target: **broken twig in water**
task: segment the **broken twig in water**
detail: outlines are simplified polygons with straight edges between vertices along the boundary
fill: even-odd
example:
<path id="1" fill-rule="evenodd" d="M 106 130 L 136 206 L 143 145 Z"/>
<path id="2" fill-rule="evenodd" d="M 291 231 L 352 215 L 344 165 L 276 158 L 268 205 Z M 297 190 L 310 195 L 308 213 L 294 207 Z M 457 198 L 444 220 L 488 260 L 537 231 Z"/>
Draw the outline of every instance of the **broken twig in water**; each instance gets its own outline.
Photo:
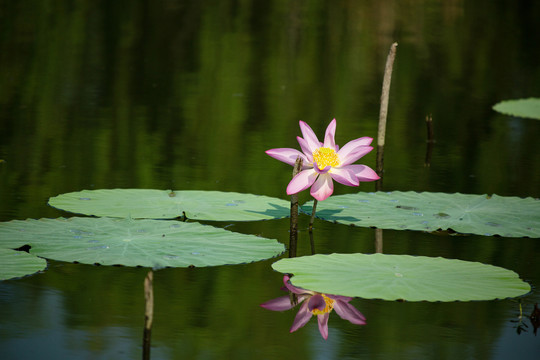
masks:
<path id="1" fill-rule="evenodd" d="M 384 150 L 386 127 L 388 108 L 390 87 L 394 61 L 396 55 L 397 41 L 391 45 L 391 47 L 387 59 L 385 69 L 381 97 L 381 101 L 378 127 L 377 148 L 377 160 L 376 171 L 380 178 L 376 183 L 376 189 L 378 190 L 382 189 L 383 171 L 383 164 Z"/>
<path id="2" fill-rule="evenodd" d="M 153 295 L 153 272 L 154 271 L 150 270 L 145 278 L 144 283 L 145 305 L 145 323 L 143 335 L 143 360 L 150 359 L 151 337 L 151 331 L 153 319 L 153 302 L 154 304 Z"/>

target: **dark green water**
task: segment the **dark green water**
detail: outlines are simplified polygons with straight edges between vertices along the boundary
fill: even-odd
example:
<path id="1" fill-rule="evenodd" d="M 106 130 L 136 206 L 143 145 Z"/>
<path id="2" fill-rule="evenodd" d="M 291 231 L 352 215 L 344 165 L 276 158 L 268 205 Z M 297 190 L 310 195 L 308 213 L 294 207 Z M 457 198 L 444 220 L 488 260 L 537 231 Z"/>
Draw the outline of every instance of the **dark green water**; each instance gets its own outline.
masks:
<path id="1" fill-rule="evenodd" d="M 383 66 L 392 41 L 399 42 L 393 76 L 386 143 L 384 189 L 540 197 L 540 122 L 500 115 L 490 108 L 503 99 L 540 96 L 539 3 L 532 1 L 249 1 L 5 1 L 0 1 L 0 160 L 0 220 L 70 216 L 46 205 L 48 197 L 79 189 L 120 188 L 193 189 L 247 192 L 284 198 L 291 168 L 263 154 L 267 148 L 297 147 L 298 119 L 306 120 L 321 137 L 330 119 L 338 119 L 336 142 L 340 144 L 361 136 L 376 136 Z M 517 335 L 518 303 L 511 300 L 459 303 L 406 303 L 356 299 L 352 302 L 367 318 L 368 326 L 355 326 L 331 314 L 329 340 L 321 339 L 315 320 L 291 335 L 288 331 L 296 312 L 275 313 L 259 308 L 259 304 L 280 295 L 281 275 L 271 270 L 270 260 L 252 264 L 198 269 L 166 269 L 155 272 L 155 315 L 152 336 L 152 359 L 425 359 L 537 359 L 540 342 L 527 318 L 528 331 Z M 81 265 L 50 261 L 47 272 L 20 279 L 0 282 L 0 358 L 5 359 L 51 358 L 126 359 L 140 358 L 144 317 L 143 279 L 148 269 Z M 437 256 L 482 262 L 514 270 L 533 286 L 533 292 L 522 300 L 526 316 L 540 299 L 540 271 L 537 267 L 540 248 L 538 239 L 469 236 L 445 237 L 415 232 L 384 231 L 384 253 Z M 316 252 L 374 252 L 374 230 L 320 222 L 315 223 Z M 288 241 L 288 220 L 254 223 L 216 224 L 230 230 Z M 432 114 L 436 139 L 429 167 L 424 166 L 426 151 L 425 117 Z M 310 253 L 306 218 L 301 218 L 299 255 Z M 375 152 L 360 162 L 375 167 Z M 335 195 L 358 190 L 337 185 Z M 364 182 L 359 190 L 374 191 L 374 184 Z M 310 199 L 307 191 L 299 195 L 302 203 Z"/>

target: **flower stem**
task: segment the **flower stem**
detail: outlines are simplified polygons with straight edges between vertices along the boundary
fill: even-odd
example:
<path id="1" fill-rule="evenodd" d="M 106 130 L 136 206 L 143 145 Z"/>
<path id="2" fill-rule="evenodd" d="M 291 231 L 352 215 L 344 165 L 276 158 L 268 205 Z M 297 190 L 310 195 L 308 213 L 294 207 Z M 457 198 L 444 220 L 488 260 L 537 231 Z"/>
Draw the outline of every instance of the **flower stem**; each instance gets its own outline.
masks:
<path id="1" fill-rule="evenodd" d="M 311 231 L 309 231 L 309 235 L 311 248 L 311 254 L 314 255 L 315 255 L 315 246 L 313 232 Z"/>
<path id="2" fill-rule="evenodd" d="M 293 194 L 291 197 L 290 222 L 290 234 L 289 253 L 289 257 L 295 257 L 296 255 L 297 244 L 298 232 L 298 194 Z M 293 179 L 301 170 L 303 161 L 299 156 L 296 160 L 295 165 L 293 169 L 292 175 Z"/>
<path id="3" fill-rule="evenodd" d="M 317 199 L 314 199 L 313 207 L 310 221 L 309 226 L 309 230 L 310 234 L 312 232 L 315 215 L 316 211 L 317 203 L 318 203 Z"/>

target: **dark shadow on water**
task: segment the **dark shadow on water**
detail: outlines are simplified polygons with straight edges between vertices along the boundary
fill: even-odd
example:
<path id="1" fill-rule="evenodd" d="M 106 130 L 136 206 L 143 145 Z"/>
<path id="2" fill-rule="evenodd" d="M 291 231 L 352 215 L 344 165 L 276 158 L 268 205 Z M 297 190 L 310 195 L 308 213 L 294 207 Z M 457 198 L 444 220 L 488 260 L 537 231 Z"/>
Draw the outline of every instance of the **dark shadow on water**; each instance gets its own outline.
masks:
<path id="1" fill-rule="evenodd" d="M 344 210 L 342 209 L 325 209 L 323 210 L 317 211 L 316 216 L 317 218 L 321 218 L 328 221 L 345 221 L 354 222 L 361 221 L 361 219 L 355 217 L 349 216 L 341 216 L 337 215 L 342 212 Z"/>
<path id="2" fill-rule="evenodd" d="M 274 208 L 272 209 L 268 209 L 264 211 L 247 210 L 247 212 L 250 212 L 258 214 L 264 215 L 275 218 L 284 218 L 289 216 L 290 214 L 290 209 L 286 207 L 270 203 L 272 204 L 268 204 Z"/>

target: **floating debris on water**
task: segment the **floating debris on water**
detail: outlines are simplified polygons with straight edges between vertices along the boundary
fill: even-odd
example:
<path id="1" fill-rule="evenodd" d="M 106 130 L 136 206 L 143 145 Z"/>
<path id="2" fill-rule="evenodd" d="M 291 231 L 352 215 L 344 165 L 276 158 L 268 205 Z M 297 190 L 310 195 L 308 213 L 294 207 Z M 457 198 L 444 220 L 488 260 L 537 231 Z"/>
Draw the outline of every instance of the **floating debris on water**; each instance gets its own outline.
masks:
<path id="1" fill-rule="evenodd" d="M 409 206 L 401 205 L 397 205 L 396 208 L 398 208 L 406 210 L 419 210 L 418 208 Z"/>
<path id="2" fill-rule="evenodd" d="M 452 217 L 448 214 L 442 212 L 438 212 L 440 213 L 434 214 L 434 217 L 439 218 L 448 218 Z"/>

